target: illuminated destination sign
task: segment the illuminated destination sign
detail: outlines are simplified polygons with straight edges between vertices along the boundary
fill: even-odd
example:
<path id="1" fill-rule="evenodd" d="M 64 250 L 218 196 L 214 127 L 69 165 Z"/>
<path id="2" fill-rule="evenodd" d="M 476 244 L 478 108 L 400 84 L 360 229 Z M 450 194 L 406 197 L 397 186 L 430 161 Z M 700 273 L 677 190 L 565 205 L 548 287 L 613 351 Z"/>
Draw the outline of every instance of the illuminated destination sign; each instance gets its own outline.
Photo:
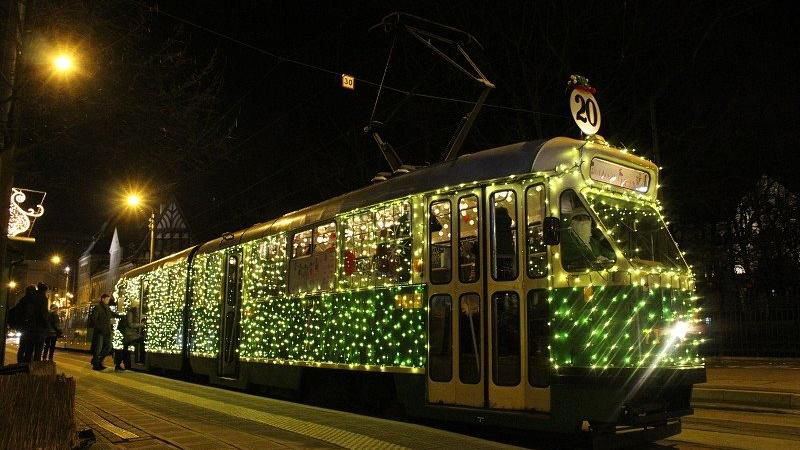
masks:
<path id="1" fill-rule="evenodd" d="M 650 176 L 647 172 L 635 169 L 598 158 L 593 158 L 591 162 L 590 171 L 590 178 L 593 180 L 644 193 L 649 190 Z"/>

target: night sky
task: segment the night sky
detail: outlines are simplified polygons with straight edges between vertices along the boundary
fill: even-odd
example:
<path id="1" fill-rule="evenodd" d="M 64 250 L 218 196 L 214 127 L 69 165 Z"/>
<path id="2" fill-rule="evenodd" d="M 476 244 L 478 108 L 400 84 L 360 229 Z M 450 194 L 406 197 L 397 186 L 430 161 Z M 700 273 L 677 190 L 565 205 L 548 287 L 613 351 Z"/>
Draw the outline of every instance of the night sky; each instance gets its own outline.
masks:
<path id="1" fill-rule="evenodd" d="M 520 141 L 579 134 L 569 117 L 565 90 L 567 77 L 574 72 L 590 78 L 603 112 L 602 134 L 611 144 L 628 146 L 651 158 L 655 123 L 664 173 L 662 198 L 676 227 L 696 227 L 728 219 L 742 193 L 765 173 L 798 193 L 800 186 L 793 167 L 800 94 L 794 70 L 798 64 L 797 11 L 777 2 L 475 2 L 332 2 L 141 2 L 126 0 L 36 2 L 28 61 L 59 44 L 79 53 L 81 72 L 65 80 L 44 76 L 40 66 L 29 61 L 21 155 L 15 185 L 47 191 L 46 214 L 36 225 L 37 246 L 31 253 L 77 252 L 108 218 L 132 235 L 145 220 L 121 214 L 116 202 L 126 186 L 146 186 L 151 194 L 177 197 L 198 240 L 214 237 L 363 186 L 386 165 L 376 146 L 360 132 L 370 119 L 376 88 L 384 69 L 391 38 L 380 31 L 367 31 L 390 11 L 405 11 L 471 32 L 482 45 L 468 50 L 496 87 L 462 151 L 471 152 Z M 387 92 L 380 100 L 375 119 L 385 123 L 384 134 L 406 163 L 418 165 L 438 161 L 461 116 L 478 96 L 481 89 L 406 36 L 398 37 L 386 84 L 402 90 L 451 99 L 445 100 Z M 355 92 L 340 88 L 340 73 L 358 76 Z"/>

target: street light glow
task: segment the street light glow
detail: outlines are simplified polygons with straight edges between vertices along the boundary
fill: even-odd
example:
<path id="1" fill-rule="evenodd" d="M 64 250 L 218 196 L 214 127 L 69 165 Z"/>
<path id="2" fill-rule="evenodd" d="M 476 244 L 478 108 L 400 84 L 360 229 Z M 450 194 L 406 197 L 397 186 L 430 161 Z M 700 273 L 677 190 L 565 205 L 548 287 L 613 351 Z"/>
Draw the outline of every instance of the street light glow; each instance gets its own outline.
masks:
<path id="1" fill-rule="evenodd" d="M 142 202 L 141 197 L 137 194 L 133 193 L 126 196 L 126 204 L 131 207 L 138 207 L 140 206 Z"/>
<path id="2" fill-rule="evenodd" d="M 12 280 L 11 279 L 8 283 L 8 288 L 13 289 L 14 289 L 18 286 L 17 285 L 16 281 Z"/>
<path id="3" fill-rule="evenodd" d="M 73 59 L 70 55 L 64 54 L 59 54 L 53 59 L 53 64 L 56 70 L 61 73 L 65 73 L 72 72 L 74 68 L 74 63 Z"/>
<path id="4" fill-rule="evenodd" d="M 64 270 L 66 274 L 67 273 L 68 274 L 71 270 L 70 266 L 66 266 Z"/>
<path id="5" fill-rule="evenodd" d="M 55 265 L 57 265 L 61 263 L 61 257 L 58 255 L 54 255 L 50 258 L 50 262 Z"/>

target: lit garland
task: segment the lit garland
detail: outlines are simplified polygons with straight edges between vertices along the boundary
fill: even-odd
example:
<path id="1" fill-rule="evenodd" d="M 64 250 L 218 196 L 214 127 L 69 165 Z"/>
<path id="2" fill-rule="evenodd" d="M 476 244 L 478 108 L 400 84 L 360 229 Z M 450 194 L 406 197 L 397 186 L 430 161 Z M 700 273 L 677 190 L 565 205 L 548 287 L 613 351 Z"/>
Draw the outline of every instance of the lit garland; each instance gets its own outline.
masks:
<path id="1" fill-rule="evenodd" d="M 685 338 L 674 339 L 669 336 L 670 325 L 679 320 L 694 323 L 694 298 L 688 290 L 669 287 L 625 286 L 601 286 L 588 288 L 578 287 L 552 290 L 549 300 L 552 318 L 551 362 L 556 370 L 562 367 L 579 367 L 602 368 L 660 366 L 696 366 L 702 362 L 696 350 L 703 340 L 690 335 Z"/>
<path id="2" fill-rule="evenodd" d="M 221 300 L 221 293 L 223 288 L 225 251 L 218 251 L 213 253 L 196 255 L 192 263 L 191 276 L 191 299 L 189 321 L 189 351 L 192 356 L 215 357 L 219 354 L 219 331 Z"/>
<path id="3" fill-rule="evenodd" d="M 123 279 L 118 283 L 115 297 L 117 301 L 117 313 L 124 314 L 131 305 L 139 302 L 140 295 L 144 296 L 144 316 L 146 320 L 145 337 L 145 348 L 148 352 L 172 354 L 180 353 L 182 348 L 182 313 L 185 295 L 187 270 L 184 262 L 162 266 L 150 272 L 128 279 Z M 114 336 L 114 346 L 121 346 L 122 337 L 115 325 Z"/>
<path id="4" fill-rule="evenodd" d="M 627 276 L 627 285 L 611 286 L 608 278 L 620 270 L 619 262 L 612 267 L 601 271 L 606 280 L 604 285 L 556 288 L 552 285 L 553 277 L 549 274 L 551 322 L 550 362 L 556 371 L 563 367 L 582 367 L 596 369 L 628 367 L 685 367 L 702 365 L 702 360 L 697 349 L 706 341 L 693 331 L 685 336 L 671 336 L 672 327 L 680 321 L 694 327 L 698 322 L 699 308 L 695 305 L 697 297 L 693 295 L 693 276 L 678 250 L 676 258 L 670 258 L 672 264 L 680 262 L 679 268 L 658 266 L 643 270 L 646 266 L 634 265 L 622 273 Z M 557 169 L 556 174 L 546 179 L 547 185 L 559 194 L 566 177 L 573 179 L 605 225 L 612 225 L 605 230 L 614 241 L 630 221 L 651 220 L 664 225 L 658 201 L 634 192 L 621 193 L 607 185 L 583 178 L 580 173 L 581 161 L 579 157 L 574 166 Z M 582 275 L 593 281 L 589 268 L 584 274 L 562 275 L 562 283 L 573 277 L 577 283 Z M 633 210 L 620 208 L 605 199 L 620 199 L 633 206 Z M 635 246 L 632 254 L 626 254 L 628 263 L 635 264 Z M 551 215 L 559 214 L 557 205 L 552 205 Z M 674 242 L 665 226 L 660 226 L 661 230 Z M 560 259 L 557 251 L 554 259 Z"/>
<path id="5" fill-rule="evenodd" d="M 244 361 L 389 368 L 424 369 L 426 362 L 426 291 L 424 282 L 424 248 L 428 245 L 426 199 L 422 194 L 337 215 L 335 229 L 320 227 L 296 234 L 280 233 L 207 254 L 197 255 L 192 262 L 189 349 L 191 356 L 216 357 L 219 352 L 220 311 L 224 278 L 224 264 L 229 251 L 243 251 L 239 357 Z M 697 323 L 697 312 L 690 271 L 627 266 L 618 251 L 617 264 L 599 272 L 605 281 L 598 283 L 587 270 L 578 275 L 554 271 L 552 263 L 559 260 L 559 251 L 547 252 L 541 240 L 541 216 L 526 218 L 527 273 L 530 278 L 546 277 L 549 294 L 550 360 L 553 368 L 570 367 L 610 368 L 617 367 L 668 366 L 684 367 L 702 364 L 696 348 L 704 341 L 695 336 L 671 338 L 667 330 L 677 322 Z M 438 189 L 435 194 L 446 194 L 485 184 L 541 182 L 542 176 L 552 195 L 560 194 L 567 182 L 576 185 L 603 221 L 618 223 L 634 214 L 647 214 L 661 220 L 659 203 L 638 193 L 617 193 L 608 187 L 582 178 L 581 147 L 573 164 L 559 164 L 554 172 L 470 183 Z M 150 306 L 155 331 L 147 349 L 175 350 L 174 343 L 179 344 L 180 309 L 173 309 L 182 296 L 177 270 L 170 273 L 169 268 L 119 282 L 119 296 L 135 295 L 143 281 L 157 285 Z M 285 244 L 291 241 L 293 253 L 313 257 L 315 245 L 326 249 L 333 245 L 336 258 L 335 275 L 329 286 L 303 286 L 309 291 L 287 294 L 290 257 Z M 530 189 L 526 196 L 554 216 L 559 216 L 558 205 Z M 602 196 L 617 196 L 640 207 L 634 212 L 617 207 L 603 208 Z M 559 286 L 586 275 L 593 286 L 556 288 L 554 274 L 559 274 Z M 458 206 L 459 219 L 471 227 L 478 222 L 478 216 L 472 217 L 470 205 Z M 628 277 L 623 281 L 607 278 L 618 272 Z M 621 232 L 611 225 L 609 237 Z M 415 225 L 412 231 L 412 210 Z"/>

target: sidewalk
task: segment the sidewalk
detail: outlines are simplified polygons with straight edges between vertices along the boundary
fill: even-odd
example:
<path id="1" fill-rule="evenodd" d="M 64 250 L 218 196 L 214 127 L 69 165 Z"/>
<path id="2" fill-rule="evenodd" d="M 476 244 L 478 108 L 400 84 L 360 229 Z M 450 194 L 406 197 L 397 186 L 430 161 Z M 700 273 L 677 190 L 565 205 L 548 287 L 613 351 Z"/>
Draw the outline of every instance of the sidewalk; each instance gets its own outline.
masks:
<path id="1" fill-rule="evenodd" d="M 708 358 L 707 382 L 694 387 L 692 399 L 693 405 L 701 407 L 749 407 L 800 413 L 800 363 L 796 360 L 770 360 L 753 358 L 743 359 Z"/>

